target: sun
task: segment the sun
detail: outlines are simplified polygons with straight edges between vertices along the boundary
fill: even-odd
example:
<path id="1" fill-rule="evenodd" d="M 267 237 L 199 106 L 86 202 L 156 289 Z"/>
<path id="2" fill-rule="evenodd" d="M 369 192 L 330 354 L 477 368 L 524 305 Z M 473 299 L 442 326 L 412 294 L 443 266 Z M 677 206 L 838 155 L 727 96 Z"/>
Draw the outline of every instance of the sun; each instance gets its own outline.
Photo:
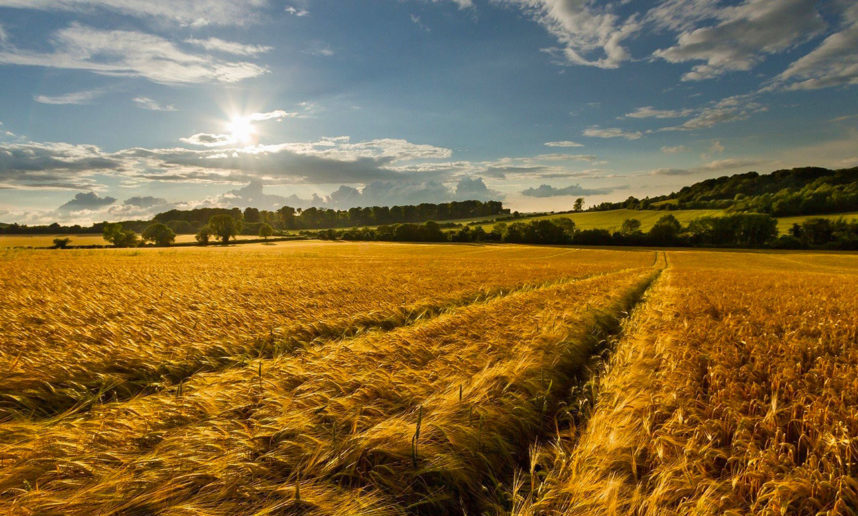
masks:
<path id="1" fill-rule="evenodd" d="M 227 126 L 227 129 L 234 142 L 245 145 L 249 145 L 254 143 L 256 136 L 256 131 L 251 121 L 248 117 L 236 116 L 231 119 Z"/>

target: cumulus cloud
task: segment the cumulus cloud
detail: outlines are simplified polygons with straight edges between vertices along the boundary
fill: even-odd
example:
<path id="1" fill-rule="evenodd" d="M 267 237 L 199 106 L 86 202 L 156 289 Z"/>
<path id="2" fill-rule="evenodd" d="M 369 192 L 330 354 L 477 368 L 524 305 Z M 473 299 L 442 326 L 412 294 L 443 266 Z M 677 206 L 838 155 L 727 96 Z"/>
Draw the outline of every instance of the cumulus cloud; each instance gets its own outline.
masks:
<path id="1" fill-rule="evenodd" d="M 141 208 L 149 208 L 157 206 L 163 206 L 169 203 L 166 199 L 150 196 L 135 196 L 124 200 L 123 205 Z"/>
<path id="2" fill-rule="evenodd" d="M 234 138 L 230 135 L 222 134 L 198 133 L 187 137 L 180 138 L 180 141 L 193 145 L 208 147 L 215 147 L 229 145 L 235 143 Z"/>
<path id="3" fill-rule="evenodd" d="M 306 16 L 310 14 L 308 10 L 302 8 L 300 9 L 293 6 L 287 6 L 284 11 L 296 17 L 302 17 Z"/>
<path id="4" fill-rule="evenodd" d="M 846 27 L 840 31 L 830 35 L 816 48 L 790 65 L 785 71 L 775 78 L 768 89 L 809 90 L 858 84 L 858 15 L 858 4 L 845 12 Z"/>
<path id="5" fill-rule="evenodd" d="M 561 147 L 565 148 L 578 147 L 583 147 L 583 144 L 572 141 L 566 140 L 561 141 L 553 141 L 547 142 L 543 145 L 550 147 Z"/>
<path id="6" fill-rule="evenodd" d="M 253 113 L 247 117 L 251 121 L 260 121 L 273 120 L 280 121 L 286 118 L 293 118 L 299 116 L 299 113 L 289 112 L 282 110 L 273 110 L 275 111 L 257 113 Z"/>
<path id="7" fill-rule="evenodd" d="M 102 75 L 142 77 L 154 82 L 166 84 L 219 82 L 231 83 L 265 74 L 267 69 L 254 63 L 225 61 L 206 55 L 191 53 L 181 49 L 171 42 L 158 36 L 137 31 L 96 29 L 75 23 L 56 32 L 50 40 L 55 51 L 48 52 L 20 49 L 7 44 L 0 52 L 0 64 L 86 70 Z"/>
<path id="8" fill-rule="evenodd" d="M 675 176 L 681 176 L 715 172 L 737 171 L 737 169 L 744 169 L 761 165 L 767 162 L 763 160 L 744 158 L 731 158 L 726 159 L 711 161 L 700 166 L 687 169 L 669 168 L 663 168 L 655 169 L 650 171 L 650 175 Z"/>
<path id="9" fill-rule="evenodd" d="M 624 138 L 628 140 L 636 140 L 641 138 L 643 134 L 639 131 L 627 131 L 617 128 L 606 128 L 590 127 L 583 132 L 584 136 L 590 137 L 607 139 L 612 138 Z"/>
<path id="10" fill-rule="evenodd" d="M 258 20 L 260 10 L 268 5 L 268 0 L 181 0 L 159 1 L 117 0 L 0 0 L 0 7 L 30 9 L 48 11 L 68 11 L 86 13 L 92 13 L 104 10 L 111 11 L 126 15 L 176 23 L 182 25 L 194 26 L 217 25 L 241 25 Z"/>
<path id="11" fill-rule="evenodd" d="M 541 198 L 564 196 L 599 195 L 607 194 L 617 189 L 616 187 L 606 188 L 586 188 L 582 187 L 578 184 L 571 185 L 566 187 L 558 188 L 547 184 L 543 184 L 536 188 L 527 188 L 520 193 L 525 196 Z"/>
<path id="12" fill-rule="evenodd" d="M 644 17 L 644 22 L 655 29 L 675 32 L 680 31 L 689 31 L 695 29 L 701 22 L 717 18 L 722 14 L 721 7 L 717 1 L 709 0 L 663 0 L 648 11 Z"/>
<path id="13" fill-rule="evenodd" d="M 674 46 L 656 51 L 653 55 L 672 63 L 695 61 L 705 61 L 705 64 L 698 64 L 682 77 L 685 82 L 714 78 L 730 71 L 748 71 L 762 61 L 765 55 L 781 52 L 821 32 L 825 27 L 825 23 L 817 10 L 815 0 L 747 0 L 739 5 L 724 7 L 716 14 L 720 21 L 717 25 L 686 30 L 680 34 Z"/>
<path id="14" fill-rule="evenodd" d="M 38 95 L 34 96 L 34 100 L 39 103 L 56 105 L 69 104 L 74 104 L 78 105 L 83 104 L 87 104 L 103 92 L 100 90 L 86 90 L 88 91 L 73 92 L 54 96 L 42 95 Z"/>
<path id="15" fill-rule="evenodd" d="M 656 109 L 651 106 L 638 107 L 635 111 L 626 114 L 625 117 L 630 118 L 635 118 L 639 119 L 648 118 L 665 119 L 686 117 L 693 113 L 692 109 L 672 110 Z"/>
<path id="16" fill-rule="evenodd" d="M 260 209 L 275 210 L 285 205 L 287 198 L 282 196 L 264 193 L 264 189 L 262 181 L 258 180 L 253 180 L 243 187 L 229 192 L 221 197 L 219 204 L 224 204 L 230 207 L 254 207 Z"/>
<path id="17" fill-rule="evenodd" d="M 113 204 L 117 199 L 108 196 L 100 197 L 95 193 L 91 191 L 86 193 L 77 193 L 74 198 L 59 207 L 58 210 L 64 212 L 73 212 L 89 210 L 95 210 Z"/>
<path id="18" fill-rule="evenodd" d="M 247 44 L 223 40 L 215 37 L 211 37 L 207 39 L 189 38 L 185 40 L 185 43 L 199 47 L 209 51 L 213 51 L 241 56 L 256 56 L 260 54 L 265 53 L 273 49 L 271 46 Z"/>
<path id="19" fill-rule="evenodd" d="M 132 99 L 135 104 L 142 109 L 154 111 L 178 111 L 173 105 L 162 104 L 148 97 L 144 97 L 136 97 Z"/>
<path id="20" fill-rule="evenodd" d="M 18 188 L 38 189 L 42 188 L 61 189 L 74 189 L 89 188 L 95 184 L 91 176 L 100 172 L 117 171 L 124 169 L 124 163 L 93 145 L 76 145 L 64 143 L 44 143 L 28 142 L 0 144 L 0 184 Z"/>
<path id="21" fill-rule="evenodd" d="M 302 154 L 341 160 L 353 160 L 361 158 L 368 158 L 398 162 L 428 159 L 446 159 L 452 155 L 452 149 L 425 144 L 415 144 L 403 139 L 384 138 L 352 143 L 348 136 L 323 138 L 315 142 L 286 144 L 285 148 Z"/>
<path id="22" fill-rule="evenodd" d="M 495 200 L 502 200 L 505 196 L 499 192 L 489 189 L 481 177 L 462 177 L 459 181 L 455 189 L 455 198 L 458 200 L 478 200 L 482 201 Z"/>
<path id="23" fill-rule="evenodd" d="M 613 11 L 614 5 L 609 3 L 602 3 L 591 0 L 497 0 L 499 3 L 518 7 L 540 24 L 556 39 L 561 47 L 547 50 L 569 64 L 593 66 L 601 68 L 616 68 L 623 62 L 630 59 L 630 55 L 622 43 L 640 29 L 640 22 L 636 15 L 624 19 Z"/>
<path id="24" fill-rule="evenodd" d="M 709 128 L 719 124 L 747 119 L 755 113 L 766 111 L 766 107 L 755 100 L 755 94 L 733 96 L 710 103 L 709 105 L 694 111 L 694 115 L 680 125 L 665 127 L 659 131 L 683 131 Z"/>

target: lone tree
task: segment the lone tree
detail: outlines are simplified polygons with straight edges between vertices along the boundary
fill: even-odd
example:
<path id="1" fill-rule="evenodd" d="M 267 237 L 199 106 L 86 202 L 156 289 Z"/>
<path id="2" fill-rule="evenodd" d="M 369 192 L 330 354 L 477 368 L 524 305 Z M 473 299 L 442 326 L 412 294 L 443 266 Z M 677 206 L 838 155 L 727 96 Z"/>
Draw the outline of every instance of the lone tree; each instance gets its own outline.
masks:
<path id="1" fill-rule="evenodd" d="M 583 211 L 584 198 L 577 198 L 574 202 L 573 209 L 575 212 L 579 212 Z"/>
<path id="2" fill-rule="evenodd" d="M 266 240 L 274 234 L 273 228 L 270 224 L 266 223 L 262 223 L 259 228 L 259 236 Z"/>
<path id="3" fill-rule="evenodd" d="M 54 248 L 57 249 L 66 249 L 71 240 L 70 238 L 55 238 L 54 240 L 53 238 Z"/>
<path id="4" fill-rule="evenodd" d="M 641 227 L 641 221 L 637 219 L 626 219 L 622 224 L 620 230 L 621 234 L 628 236 L 636 233 L 640 231 Z"/>
<path id="5" fill-rule="evenodd" d="M 202 245 L 207 245 L 209 242 L 211 234 L 211 228 L 207 225 L 203 225 L 199 230 L 195 236 L 197 242 Z"/>
<path id="6" fill-rule="evenodd" d="M 142 234 L 144 240 L 153 242 L 159 246 L 169 246 L 175 241 L 176 233 L 169 227 L 162 223 L 154 223 L 147 227 Z"/>
<path id="7" fill-rule="evenodd" d="M 133 230 L 124 229 L 121 223 L 109 223 L 105 222 L 103 228 L 103 238 L 116 247 L 133 247 L 139 244 L 138 236 Z"/>
<path id="8" fill-rule="evenodd" d="M 228 244 L 230 238 L 238 235 L 242 226 L 241 222 L 237 220 L 228 214 L 213 215 L 209 220 L 208 225 L 213 235 L 217 235 L 221 240 L 224 245 Z"/>

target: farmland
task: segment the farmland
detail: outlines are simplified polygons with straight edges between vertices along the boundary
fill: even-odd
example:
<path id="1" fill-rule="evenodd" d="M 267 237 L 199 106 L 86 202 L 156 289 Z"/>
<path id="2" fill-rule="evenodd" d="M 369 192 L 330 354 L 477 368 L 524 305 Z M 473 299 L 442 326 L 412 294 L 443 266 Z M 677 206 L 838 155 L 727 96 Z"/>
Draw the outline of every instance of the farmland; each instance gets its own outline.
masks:
<path id="1" fill-rule="evenodd" d="M 694 219 L 702 217 L 719 217 L 728 214 L 725 210 L 709 209 L 686 209 L 665 211 L 661 210 L 645 210 L 618 209 L 602 211 L 592 211 L 577 213 L 563 213 L 520 218 L 516 221 L 525 221 L 564 218 L 569 218 L 581 229 L 604 229 L 612 232 L 619 231 L 624 221 L 628 219 L 636 219 L 641 221 L 641 231 L 648 231 L 662 217 L 669 214 L 674 215 L 681 224 L 686 225 Z M 841 218 L 848 220 L 858 219 L 858 213 L 837 213 L 831 214 L 778 217 L 778 231 L 782 234 L 786 234 L 793 224 L 802 222 L 810 218 L 825 218 L 834 220 Z M 481 225 L 485 231 L 490 231 L 495 223 L 488 223 Z"/>
<path id="2" fill-rule="evenodd" d="M 607 250 L 541 246 L 290 242 L 217 248 L 43 251 L 16 249 L 1 251 L 0 348 L 0 513 L 29 514 L 746 514 L 841 514 L 858 505 L 858 383 L 858 255 L 798 252 Z"/>

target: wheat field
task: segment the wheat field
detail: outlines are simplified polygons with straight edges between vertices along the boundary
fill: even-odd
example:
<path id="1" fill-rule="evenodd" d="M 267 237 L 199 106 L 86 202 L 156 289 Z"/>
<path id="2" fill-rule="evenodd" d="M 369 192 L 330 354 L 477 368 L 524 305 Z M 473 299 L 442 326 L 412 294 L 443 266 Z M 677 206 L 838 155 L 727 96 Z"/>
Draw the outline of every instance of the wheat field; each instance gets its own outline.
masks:
<path id="1" fill-rule="evenodd" d="M 289 242 L 273 246 L 120 250 L 1 250 L 0 407 L 0 514 L 853 514 L 858 501 L 858 254 L 579 249 L 543 246 Z"/>

